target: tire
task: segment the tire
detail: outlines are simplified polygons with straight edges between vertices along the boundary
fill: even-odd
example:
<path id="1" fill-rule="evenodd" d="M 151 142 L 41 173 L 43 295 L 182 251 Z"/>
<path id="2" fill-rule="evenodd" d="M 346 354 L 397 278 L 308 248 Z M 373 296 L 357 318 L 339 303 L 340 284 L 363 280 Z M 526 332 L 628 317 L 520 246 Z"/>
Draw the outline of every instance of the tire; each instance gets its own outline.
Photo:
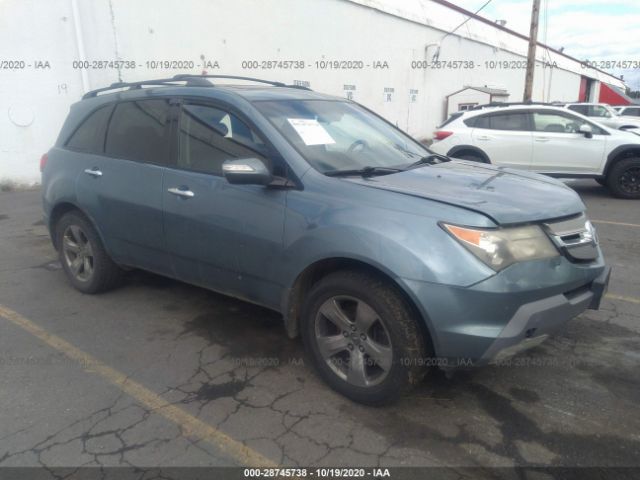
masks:
<path id="1" fill-rule="evenodd" d="M 72 211 L 63 215 L 56 224 L 55 230 L 56 240 L 60 262 L 71 284 L 78 290 L 84 293 L 93 294 L 110 290 L 120 283 L 124 272 L 112 260 L 106 252 L 98 234 L 91 222 L 78 212 Z"/>
<path id="2" fill-rule="evenodd" d="M 627 199 L 640 199 L 640 158 L 635 157 L 621 160 L 615 163 L 607 175 L 606 184 L 610 191 L 617 197 Z"/>
<path id="3" fill-rule="evenodd" d="M 330 274 L 314 285 L 305 300 L 302 311 L 301 330 L 306 351 L 320 377 L 333 389 L 355 402 L 376 406 L 392 403 L 422 380 L 426 372 L 426 355 L 431 356 L 431 349 L 426 345 L 415 314 L 395 288 L 376 276 L 357 271 L 346 270 Z"/>

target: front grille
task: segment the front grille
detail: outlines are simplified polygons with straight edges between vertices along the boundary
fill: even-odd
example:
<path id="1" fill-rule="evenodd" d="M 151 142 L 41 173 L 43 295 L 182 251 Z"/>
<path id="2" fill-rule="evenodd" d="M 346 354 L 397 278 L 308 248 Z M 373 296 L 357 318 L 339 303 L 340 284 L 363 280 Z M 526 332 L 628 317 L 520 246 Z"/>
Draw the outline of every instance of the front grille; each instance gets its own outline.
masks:
<path id="1" fill-rule="evenodd" d="M 543 227 L 551 239 L 561 252 L 570 260 L 576 262 L 589 262 L 595 260 L 598 256 L 598 239 L 595 230 L 584 214 L 580 214 L 571 218 L 559 221 L 543 223 Z"/>

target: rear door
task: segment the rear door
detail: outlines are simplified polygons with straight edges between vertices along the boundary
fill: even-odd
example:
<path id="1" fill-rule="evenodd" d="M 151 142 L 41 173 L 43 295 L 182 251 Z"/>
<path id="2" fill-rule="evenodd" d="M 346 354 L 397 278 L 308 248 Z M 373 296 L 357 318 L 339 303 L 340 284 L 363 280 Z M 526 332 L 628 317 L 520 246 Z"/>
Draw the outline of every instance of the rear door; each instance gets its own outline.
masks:
<path id="1" fill-rule="evenodd" d="M 600 172 L 604 156 L 608 134 L 596 125 L 570 113 L 545 110 L 533 111 L 533 146 L 534 144 L 532 170 L 542 173 L 550 173 L 583 174 Z M 590 139 L 578 131 L 582 123 L 590 126 L 594 135 Z"/>
<path id="2" fill-rule="evenodd" d="M 255 301 L 268 304 L 269 276 L 268 262 L 275 259 L 281 250 L 286 192 L 255 185 L 230 185 L 222 175 L 222 163 L 228 159 L 258 157 L 271 169 L 273 157 L 265 143 L 248 121 L 224 104 L 185 102 L 180 108 L 179 120 L 176 125 L 177 137 L 174 166 L 168 170 L 164 178 L 163 190 L 165 218 L 165 236 L 175 274 L 178 278 L 226 293 L 237 294 Z"/>
<path id="3" fill-rule="evenodd" d="M 505 112 L 495 112 L 475 117 L 473 124 L 472 140 L 473 144 L 486 153 L 492 164 L 525 170 L 530 168 L 532 157 L 532 134 L 530 126 L 530 114 L 526 111 L 512 111 Z"/>
<path id="4" fill-rule="evenodd" d="M 78 200 L 99 227 L 112 255 L 121 263 L 165 274 L 170 270 L 163 239 L 162 204 L 162 179 L 169 156 L 169 99 L 145 99 L 121 102 L 112 107 L 101 154 L 89 157 L 77 183 Z"/>

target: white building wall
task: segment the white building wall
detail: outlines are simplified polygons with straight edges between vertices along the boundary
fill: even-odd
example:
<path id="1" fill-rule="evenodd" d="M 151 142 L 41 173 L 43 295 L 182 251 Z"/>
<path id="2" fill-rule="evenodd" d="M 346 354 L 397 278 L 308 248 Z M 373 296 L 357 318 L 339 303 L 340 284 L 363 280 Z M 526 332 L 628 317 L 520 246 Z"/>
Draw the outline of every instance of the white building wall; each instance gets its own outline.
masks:
<path id="1" fill-rule="evenodd" d="M 178 73 L 201 73 L 203 60 L 219 63 L 220 69 L 207 68 L 208 73 L 254 76 L 287 82 L 308 81 L 314 90 L 344 96 L 344 85 L 355 85 L 354 98 L 418 138 L 427 138 L 446 115 L 446 96 L 466 85 L 488 85 L 508 90 L 512 101 L 520 99 L 524 81 L 524 69 L 484 68 L 484 60 L 523 61 L 522 41 L 475 20 L 443 40 L 444 30 L 453 28 L 465 17 L 427 0 L 376 1 L 372 0 L 183 0 L 178 3 L 166 0 L 0 0 L 0 17 L 4 22 L 0 34 L 0 59 L 23 60 L 32 67 L 0 71 L 0 181 L 38 182 L 38 159 L 53 144 L 71 103 L 77 101 L 86 89 L 98 88 L 119 80 L 130 81 L 171 76 Z M 542 52 L 538 58 L 555 59 L 561 68 L 537 69 L 534 87 L 535 100 L 577 100 L 581 73 L 575 63 L 562 56 Z M 430 60 L 440 43 L 440 60 L 468 60 L 481 64 L 479 69 L 411 69 L 411 61 Z M 304 60 L 304 70 L 242 69 L 242 60 Z M 89 61 L 110 60 L 134 61 L 135 68 L 74 70 L 72 61 L 84 59 Z M 336 70 L 316 68 L 315 62 L 326 60 L 364 61 L 365 66 L 387 61 L 388 69 L 365 68 Z M 193 69 L 148 68 L 147 63 L 161 60 L 194 61 Z M 49 61 L 50 69 L 34 69 L 36 61 Z M 384 89 L 394 89 L 389 102 Z"/>

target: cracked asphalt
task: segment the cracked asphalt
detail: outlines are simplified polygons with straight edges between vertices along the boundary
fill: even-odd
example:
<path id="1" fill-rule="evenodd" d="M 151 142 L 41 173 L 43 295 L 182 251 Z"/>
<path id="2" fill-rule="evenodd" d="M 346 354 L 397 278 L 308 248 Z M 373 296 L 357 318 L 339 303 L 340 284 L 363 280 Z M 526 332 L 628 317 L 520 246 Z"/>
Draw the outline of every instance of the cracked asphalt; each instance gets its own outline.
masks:
<path id="1" fill-rule="evenodd" d="M 599 312 L 589 311 L 572 321 L 564 333 L 502 365 L 456 374 L 452 379 L 433 371 L 418 389 L 394 406 L 374 409 L 352 403 L 328 389 L 305 364 L 300 341 L 288 340 L 277 313 L 178 282 L 142 272 L 131 272 L 124 287 L 95 297 L 76 292 L 66 281 L 41 220 L 40 195 L 38 190 L 0 193 L 0 304 L 43 330 L 39 336 L 0 315 L 0 466 L 76 467 L 81 466 L 238 466 L 244 448 L 280 465 L 493 467 L 500 466 L 640 466 L 640 203 L 613 199 L 594 181 L 571 182 L 583 198 L 598 229 L 605 256 L 614 269 L 608 295 Z M 88 355 L 86 363 L 64 353 L 67 344 Z"/>

